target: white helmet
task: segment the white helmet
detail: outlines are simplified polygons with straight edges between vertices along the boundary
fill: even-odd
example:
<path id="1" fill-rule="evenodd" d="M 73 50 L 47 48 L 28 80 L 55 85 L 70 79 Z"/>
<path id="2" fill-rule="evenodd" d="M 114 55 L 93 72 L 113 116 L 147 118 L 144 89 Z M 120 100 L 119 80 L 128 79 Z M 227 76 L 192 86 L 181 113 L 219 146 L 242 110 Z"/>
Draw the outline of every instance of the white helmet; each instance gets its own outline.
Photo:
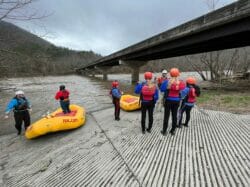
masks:
<path id="1" fill-rule="evenodd" d="M 24 95 L 24 92 L 21 90 L 19 90 L 15 92 L 15 95 Z"/>
<path id="2" fill-rule="evenodd" d="M 162 74 L 167 74 L 167 70 L 164 69 L 162 72 Z"/>

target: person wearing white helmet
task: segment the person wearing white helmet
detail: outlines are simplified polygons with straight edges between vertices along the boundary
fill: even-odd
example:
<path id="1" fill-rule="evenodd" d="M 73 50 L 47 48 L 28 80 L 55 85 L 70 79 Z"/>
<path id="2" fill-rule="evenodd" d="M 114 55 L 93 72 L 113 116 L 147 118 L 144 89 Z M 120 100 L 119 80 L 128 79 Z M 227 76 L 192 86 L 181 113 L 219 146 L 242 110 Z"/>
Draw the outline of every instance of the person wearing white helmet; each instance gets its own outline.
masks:
<path id="1" fill-rule="evenodd" d="M 160 77 L 158 77 L 157 82 L 158 88 L 160 88 L 163 82 L 167 80 L 168 80 L 167 73 L 168 73 L 166 69 L 163 69 L 162 72 L 162 76 Z M 157 103 L 156 102 L 156 107 L 157 111 L 160 111 L 161 113 L 163 106 L 163 95 L 165 94 L 161 93 L 160 96 L 160 97 Z"/>
<path id="2" fill-rule="evenodd" d="M 167 80 L 168 79 L 167 74 L 168 73 L 167 70 L 163 69 L 162 72 L 162 76 L 160 77 L 158 77 L 157 81 L 158 87 L 159 89 L 163 81 Z"/>
<path id="3" fill-rule="evenodd" d="M 25 98 L 24 93 L 22 90 L 19 90 L 15 92 L 15 96 L 8 104 L 5 111 L 5 119 L 7 119 L 9 114 L 12 109 L 14 113 L 15 124 L 15 128 L 18 130 L 17 134 L 20 135 L 22 130 L 22 124 L 23 120 L 24 122 L 25 131 L 30 124 L 30 116 L 29 111 L 31 111 L 31 106 L 29 101 Z"/>

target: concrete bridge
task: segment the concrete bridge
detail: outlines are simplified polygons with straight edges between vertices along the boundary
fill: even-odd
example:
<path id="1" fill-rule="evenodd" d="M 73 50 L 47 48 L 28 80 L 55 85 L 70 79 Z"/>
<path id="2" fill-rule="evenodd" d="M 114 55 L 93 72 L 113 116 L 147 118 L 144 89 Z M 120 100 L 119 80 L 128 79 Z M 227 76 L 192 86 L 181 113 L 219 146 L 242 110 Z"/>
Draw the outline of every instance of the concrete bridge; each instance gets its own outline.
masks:
<path id="1" fill-rule="evenodd" d="M 132 82 L 137 81 L 139 77 L 139 68 L 150 60 L 154 60 L 159 59 L 199 53 L 220 50 L 241 47 L 250 45 L 250 0 L 240 0 L 236 2 L 195 19 L 145 40 L 95 61 L 87 64 L 78 69 L 77 72 L 82 73 L 86 73 L 93 72 L 97 69 L 102 71 L 104 75 L 104 79 L 107 78 L 107 70 L 112 66 L 125 64 L 132 68 Z"/>

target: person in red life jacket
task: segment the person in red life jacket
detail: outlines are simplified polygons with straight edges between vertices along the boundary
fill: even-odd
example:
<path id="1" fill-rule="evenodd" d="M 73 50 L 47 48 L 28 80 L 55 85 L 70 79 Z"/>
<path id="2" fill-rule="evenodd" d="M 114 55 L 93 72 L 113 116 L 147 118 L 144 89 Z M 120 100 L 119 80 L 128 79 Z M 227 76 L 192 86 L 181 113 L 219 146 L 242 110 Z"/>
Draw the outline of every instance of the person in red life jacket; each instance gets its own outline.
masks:
<path id="1" fill-rule="evenodd" d="M 135 91 L 136 94 L 140 94 L 141 110 L 141 123 L 142 133 L 145 134 L 145 130 L 147 130 L 150 134 L 153 123 L 153 112 L 155 103 L 158 99 L 158 90 L 155 84 L 151 82 L 153 76 L 151 72 L 145 72 L 144 77 L 146 81 L 146 82 L 136 84 Z M 148 111 L 149 118 L 149 122 L 148 127 L 149 128 L 145 129 L 145 125 L 146 113 Z"/>
<path id="2" fill-rule="evenodd" d="M 16 128 L 18 132 L 17 133 L 19 136 L 21 133 L 22 127 L 22 123 L 24 120 L 24 124 L 25 130 L 26 130 L 30 124 L 30 112 L 32 111 L 30 103 L 26 98 L 23 91 L 20 90 L 15 92 L 15 97 L 11 100 L 6 108 L 5 113 L 5 119 L 8 119 L 8 115 L 11 110 L 13 110 L 14 114 L 15 124 L 15 128 Z"/>
<path id="3" fill-rule="evenodd" d="M 65 89 L 65 85 L 60 85 L 59 90 L 56 94 L 55 97 L 56 100 L 60 100 L 60 105 L 62 109 L 64 114 L 69 113 L 71 112 L 69 106 L 70 106 L 70 102 L 69 97 L 70 93 L 69 91 Z"/>
<path id="4" fill-rule="evenodd" d="M 119 87 L 118 89 L 119 85 L 118 81 L 113 81 L 112 83 L 112 87 L 110 91 L 110 95 L 112 96 L 112 100 L 115 108 L 114 112 L 115 118 L 115 120 L 119 121 L 120 119 L 120 100 L 122 93 L 119 89 Z"/>
<path id="5" fill-rule="evenodd" d="M 170 74 L 171 78 L 169 80 L 165 80 L 162 84 L 160 89 L 162 93 L 163 91 L 164 93 L 164 100 L 165 98 L 164 107 L 164 114 L 163 129 L 161 132 L 165 137 L 166 133 L 166 129 L 167 130 L 170 113 L 171 111 L 172 117 L 172 127 L 170 131 L 171 134 L 174 135 L 177 124 L 177 114 L 181 98 L 180 95 L 181 90 L 185 89 L 185 82 L 184 82 L 178 78 L 180 75 L 180 73 L 178 69 L 177 68 L 173 68 L 170 70 Z"/>
<path id="6" fill-rule="evenodd" d="M 181 92 L 181 96 L 183 100 L 182 103 L 182 105 L 180 111 L 179 127 L 181 127 L 181 125 L 185 125 L 183 126 L 188 127 L 188 124 L 190 120 L 190 114 L 193 107 L 196 101 L 196 97 L 199 97 L 200 95 L 200 90 L 199 86 L 196 85 L 196 79 L 192 77 L 188 77 L 186 80 L 186 84 L 187 84 L 186 88 Z M 184 124 L 182 124 L 182 121 L 183 113 L 186 112 L 186 119 Z"/>

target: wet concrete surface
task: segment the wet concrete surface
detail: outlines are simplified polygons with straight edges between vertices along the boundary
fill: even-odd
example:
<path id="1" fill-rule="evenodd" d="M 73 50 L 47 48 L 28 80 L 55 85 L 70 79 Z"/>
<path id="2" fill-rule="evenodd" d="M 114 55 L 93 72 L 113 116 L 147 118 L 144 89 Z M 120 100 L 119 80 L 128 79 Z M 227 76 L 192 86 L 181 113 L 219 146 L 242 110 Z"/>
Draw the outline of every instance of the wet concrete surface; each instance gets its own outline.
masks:
<path id="1" fill-rule="evenodd" d="M 33 105 L 32 121 L 39 119 L 42 115 L 59 107 L 59 102 L 54 100 L 54 96 L 60 84 L 64 84 L 71 92 L 71 102 L 85 107 L 87 114 L 87 120 L 84 126 L 74 130 L 49 134 L 33 140 L 27 140 L 23 135 L 17 136 L 14 127 L 14 122 L 12 118 L 2 121 L 0 128 L 0 186 L 107 186 L 230 186 L 249 186 L 250 166 L 249 158 L 250 150 L 250 115 L 236 115 L 230 113 L 206 110 L 195 107 L 192 112 L 190 127 L 178 129 L 175 136 L 162 136 L 160 132 L 163 120 L 163 112 L 155 111 L 153 128 L 151 133 L 142 134 L 140 127 L 140 111 L 130 112 L 121 111 L 121 121 L 114 121 L 113 108 L 109 95 L 110 81 L 106 81 L 78 76 L 72 75 L 68 76 L 21 78 L 1 81 L 2 88 L 1 109 L 2 115 L 6 104 L 13 95 L 14 88 L 23 89 Z M 128 84 L 127 79 L 118 75 L 111 75 L 109 80 L 122 79 L 121 87 L 127 93 L 133 93 L 133 87 Z"/>

